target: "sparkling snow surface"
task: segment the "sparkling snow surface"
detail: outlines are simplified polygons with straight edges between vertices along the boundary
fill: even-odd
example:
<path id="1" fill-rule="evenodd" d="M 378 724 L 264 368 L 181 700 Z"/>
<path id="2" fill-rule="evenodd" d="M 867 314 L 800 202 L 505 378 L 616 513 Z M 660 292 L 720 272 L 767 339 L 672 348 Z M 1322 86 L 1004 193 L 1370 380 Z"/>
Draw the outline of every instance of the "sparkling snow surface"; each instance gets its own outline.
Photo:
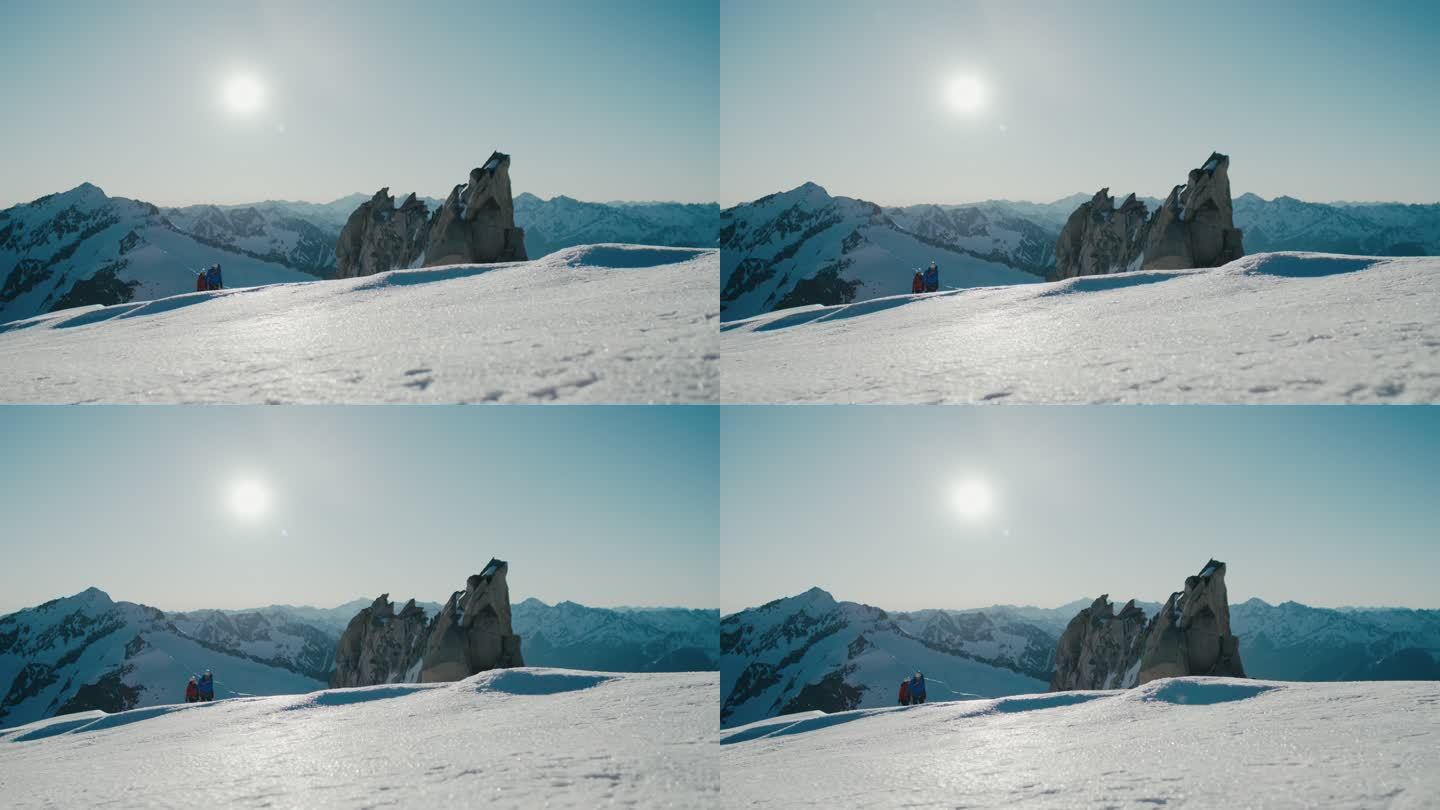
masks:
<path id="1" fill-rule="evenodd" d="M 1248 256 L 1217 269 L 1138 272 L 1070 279 L 1063 282 L 889 297 L 844 306 L 799 308 L 721 324 L 722 395 L 725 402 L 1197 402 L 1270 403 L 1440 402 L 1440 258 L 1376 258 L 1307 253 L 1273 253 Z"/>
<path id="2" fill-rule="evenodd" d="M 385 273 L 356 279 L 297 283 L 179 295 L 155 301 L 66 310 L 0 326 L 0 400 L 15 402 L 238 402 L 708 402 L 718 398 L 718 250 L 594 245 L 567 249 L 535 261 L 508 265 L 462 265 Z"/>
<path id="3" fill-rule="evenodd" d="M 1432 807 L 1440 793 L 1440 682 L 1287 683 L 1206 678 L 1159 680 L 1133 690 L 1116 692 L 1073 692 L 775 718 L 723 733 L 719 767 L 725 779 L 724 797 L 728 806 L 841 808 L 1072 807 L 1152 807 L 1170 805 L 1205 807 Z"/>
<path id="4" fill-rule="evenodd" d="M 715 757 L 718 728 L 715 673 L 617 675 L 530 668 L 487 672 L 457 683 L 332 690 L 303 695 L 225 700 L 207 704 L 161 706 L 109 715 L 98 712 L 64 716 L 0 732 L 0 783 L 6 808 L 119 806 L 196 807 L 598 807 L 602 806 L 715 807 L 721 803 Z"/>

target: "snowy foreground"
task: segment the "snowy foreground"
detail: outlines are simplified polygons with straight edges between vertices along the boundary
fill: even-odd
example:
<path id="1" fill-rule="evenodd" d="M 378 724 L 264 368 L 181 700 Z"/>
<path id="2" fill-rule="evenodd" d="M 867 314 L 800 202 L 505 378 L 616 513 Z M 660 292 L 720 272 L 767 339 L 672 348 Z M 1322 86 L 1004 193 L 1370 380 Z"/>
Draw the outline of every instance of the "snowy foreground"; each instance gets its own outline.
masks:
<path id="1" fill-rule="evenodd" d="M 566 249 L 535 261 L 506 265 L 462 265 L 385 273 L 357 279 L 303 282 L 180 295 L 154 301 L 76 308 L 0 325 L 0 400 L 31 402 L 239 402 L 710 402 L 718 398 L 718 250 L 594 244 Z"/>
<path id="2" fill-rule="evenodd" d="M 726 731 L 722 737 L 720 763 L 727 805 L 779 807 L 1152 807 L 1170 804 L 1200 807 L 1432 807 L 1440 793 L 1440 682 L 1289 683 L 1203 678 L 1160 680 L 1129 691 L 1057 693 L 823 714 L 789 715 Z"/>
<path id="3" fill-rule="evenodd" d="M 1002 401 L 1178 403 L 1183 402 L 1440 402 L 1440 258 L 1375 258 L 1309 253 L 1270 253 L 1248 256 L 1217 269 L 1137 272 L 1071 279 L 1060 282 L 886 297 L 842 306 L 789 309 L 721 325 L 722 393 L 725 402 L 965 402 Z"/>
<path id="4" fill-rule="evenodd" d="M 6 808 L 118 806 L 207 807 L 252 806 L 319 807 L 399 806 L 404 807 L 712 807 L 721 804 L 715 758 L 717 727 L 715 673 L 620 675 L 528 668 L 486 672 L 457 683 L 332 690 L 303 695 L 223 700 L 212 703 L 150 707 L 111 715 L 95 712 L 63 716 L 0 732 L 0 791 Z"/>

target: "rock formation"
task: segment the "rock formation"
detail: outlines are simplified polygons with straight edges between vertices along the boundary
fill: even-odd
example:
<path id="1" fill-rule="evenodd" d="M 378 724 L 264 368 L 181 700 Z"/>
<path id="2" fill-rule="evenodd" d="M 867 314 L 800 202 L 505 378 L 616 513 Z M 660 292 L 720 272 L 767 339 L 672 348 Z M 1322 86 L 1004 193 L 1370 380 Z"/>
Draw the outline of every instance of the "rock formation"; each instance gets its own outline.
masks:
<path id="1" fill-rule="evenodd" d="M 385 593 L 351 619 L 337 646 L 335 672 L 331 680 L 331 687 L 353 687 L 387 683 L 453 681 L 490 669 L 523 666 L 519 636 L 512 631 L 506 562 L 493 558 L 481 572 L 468 578 L 465 590 L 455 592 L 438 615 L 427 621 L 425 611 L 410 600 L 398 614 Z"/>
<path id="2" fill-rule="evenodd" d="M 523 666 L 520 649 L 520 638 L 513 633 L 507 581 L 508 563 L 493 558 L 482 571 L 468 578 L 465 590 L 454 592 L 432 624 L 425 648 L 420 677 L 421 682 L 455 681 L 489 669 Z"/>
<path id="3" fill-rule="evenodd" d="M 409 673 L 423 647 L 428 622 L 424 610 L 416 605 L 412 598 L 397 615 L 387 594 L 382 594 L 367 608 L 361 610 L 348 624 L 337 645 L 335 667 L 331 687 L 352 687 L 413 680 Z"/>
<path id="4" fill-rule="evenodd" d="M 1191 170 L 1186 184 L 1174 187 L 1167 199 L 1153 215 L 1132 194 L 1116 209 L 1106 187 L 1072 213 L 1056 242 L 1056 277 L 1060 279 L 1141 269 L 1176 269 L 1218 266 L 1243 256 L 1242 232 L 1234 227 L 1228 172 L 1229 157 L 1214 152 L 1200 168 Z"/>
<path id="5" fill-rule="evenodd" d="M 387 187 L 381 189 L 368 201 L 360 205 L 349 217 L 336 244 L 337 278 L 364 276 L 410 266 L 423 250 L 429 227 L 427 206 L 411 193 L 397 209 Z"/>
<path id="6" fill-rule="evenodd" d="M 1116 210 L 1113 199 L 1105 187 L 1095 194 L 1091 201 L 1082 204 L 1069 218 L 1056 244 L 1056 273 L 1059 278 L 1112 273 L 1136 269 L 1144 247 L 1148 213 L 1145 205 L 1130 194 Z"/>
<path id="7" fill-rule="evenodd" d="M 1145 249 L 1144 269 L 1175 269 L 1219 266 L 1243 256 L 1242 232 L 1234 227 L 1231 196 L 1228 178 L 1229 156 L 1213 153 L 1201 167 L 1190 171 L 1185 185 L 1174 187 L 1150 223 Z"/>
<path id="8" fill-rule="evenodd" d="M 1159 678 L 1192 675 L 1246 677 L 1240 661 L 1238 639 L 1230 631 L 1228 596 L 1224 581 L 1226 564 L 1211 559 L 1196 576 L 1187 577 L 1183 591 L 1173 593 L 1162 609 L 1146 623 L 1143 612 L 1131 601 L 1116 615 L 1105 594 L 1071 620 L 1057 644 L 1055 673 L 1050 690 L 1130 688 Z"/>
<path id="9" fill-rule="evenodd" d="M 482 166 L 471 171 L 468 183 L 455 186 L 444 204 L 431 221 L 423 266 L 465 263 L 488 263 L 526 260 L 523 229 L 515 227 L 513 202 L 509 174 L 510 156 L 496 151 Z"/>
<path id="10" fill-rule="evenodd" d="M 1226 564 L 1211 559 L 1198 575 L 1186 578 L 1183 591 L 1172 593 L 1165 605 L 1149 624 L 1139 670 L 1138 684 L 1165 677 L 1203 675 L 1246 677 L 1240 659 L 1238 638 L 1231 633 L 1228 595 L 1224 580 Z"/>
<path id="11" fill-rule="evenodd" d="M 1136 685 L 1136 664 L 1139 660 L 1145 639 L 1146 619 L 1144 612 L 1131 600 L 1116 614 L 1107 594 L 1101 596 L 1069 622 L 1058 643 L 1055 662 L 1056 670 L 1051 683 L 1051 691 L 1126 688 Z"/>

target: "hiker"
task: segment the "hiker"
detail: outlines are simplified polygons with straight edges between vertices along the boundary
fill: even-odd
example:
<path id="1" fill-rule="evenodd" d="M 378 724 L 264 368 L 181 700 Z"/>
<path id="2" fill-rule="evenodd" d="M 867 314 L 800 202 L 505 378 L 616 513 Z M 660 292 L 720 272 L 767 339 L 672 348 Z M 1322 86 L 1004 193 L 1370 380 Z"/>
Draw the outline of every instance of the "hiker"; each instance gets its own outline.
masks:
<path id="1" fill-rule="evenodd" d="M 912 279 L 912 294 L 916 294 L 925 292 L 925 282 L 922 273 L 919 269 L 916 269 Z"/>
<path id="2" fill-rule="evenodd" d="M 938 291 L 939 287 L 938 266 L 933 260 L 924 274 L 924 284 L 926 292 L 934 292 Z"/>
<path id="3" fill-rule="evenodd" d="M 209 289 L 214 290 L 218 290 L 223 289 L 223 285 L 221 271 L 221 266 L 217 263 L 207 269 L 207 284 Z"/>
<path id="4" fill-rule="evenodd" d="M 185 693 L 185 703 L 193 703 L 199 701 L 199 690 L 196 677 L 193 674 L 189 679 Z"/>
<path id="5" fill-rule="evenodd" d="M 211 671 L 207 669 L 201 678 L 198 684 L 198 690 L 199 700 L 203 702 L 213 701 L 214 697 L 214 688 L 213 677 Z"/>
<path id="6" fill-rule="evenodd" d="M 196 277 L 196 291 L 208 291 L 208 286 L 207 271 L 202 270 Z"/>
<path id="7" fill-rule="evenodd" d="M 926 688 L 923 673 L 917 672 L 909 682 L 909 691 L 912 704 L 915 705 L 924 704 L 926 697 Z"/>
<path id="8" fill-rule="evenodd" d="M 910 705 L 909 681 L 902 679 L 899 689 L 899 705 L 904 706 Z"/>

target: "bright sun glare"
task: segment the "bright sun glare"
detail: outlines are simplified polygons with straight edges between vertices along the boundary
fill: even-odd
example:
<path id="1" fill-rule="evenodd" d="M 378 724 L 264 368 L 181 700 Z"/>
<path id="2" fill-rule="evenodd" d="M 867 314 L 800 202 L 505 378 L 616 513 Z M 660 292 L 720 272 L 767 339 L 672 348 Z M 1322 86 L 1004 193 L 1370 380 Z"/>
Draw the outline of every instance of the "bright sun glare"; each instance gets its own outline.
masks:
<path id="1" fill-rule="evenodd" d="M 981 479 L 971 478 L 955 483 L 951 493 L 951 503 L 958 516 L 968 521 L 977 521 L 988 515 L 993 505 L 994 495 L 988 484 Z"/>
<path id="2" fill-rule="evenodd" d="M 239 75 L 229 78 L 225 83 L 223 89 L 223 99 L 226 107 L 233 113 L 239 115 L 246 115 L 254 112 L 260 108 L 264 97 L 264 88 L 255 77 L 247 75 Z"/>
<path id="3" fill-rule="evenodd" d="M 269 494 L 265 487 L 259 482 L 254 480 L 245 480 L 234 483 L 230 495 L 230 504 L 233 512 L 242 519 L 255 519 L 265 514 L 269 505 Z"/>
<path id="4" fill-rule="evenodd" d="M 985 87 L 977 77 L 968 75 L 952 78 L 946 88 L 946 99 L 953 110 L 959 113 L 966 114 L 974 113 L 981 109 L 985 101 Z"/>

